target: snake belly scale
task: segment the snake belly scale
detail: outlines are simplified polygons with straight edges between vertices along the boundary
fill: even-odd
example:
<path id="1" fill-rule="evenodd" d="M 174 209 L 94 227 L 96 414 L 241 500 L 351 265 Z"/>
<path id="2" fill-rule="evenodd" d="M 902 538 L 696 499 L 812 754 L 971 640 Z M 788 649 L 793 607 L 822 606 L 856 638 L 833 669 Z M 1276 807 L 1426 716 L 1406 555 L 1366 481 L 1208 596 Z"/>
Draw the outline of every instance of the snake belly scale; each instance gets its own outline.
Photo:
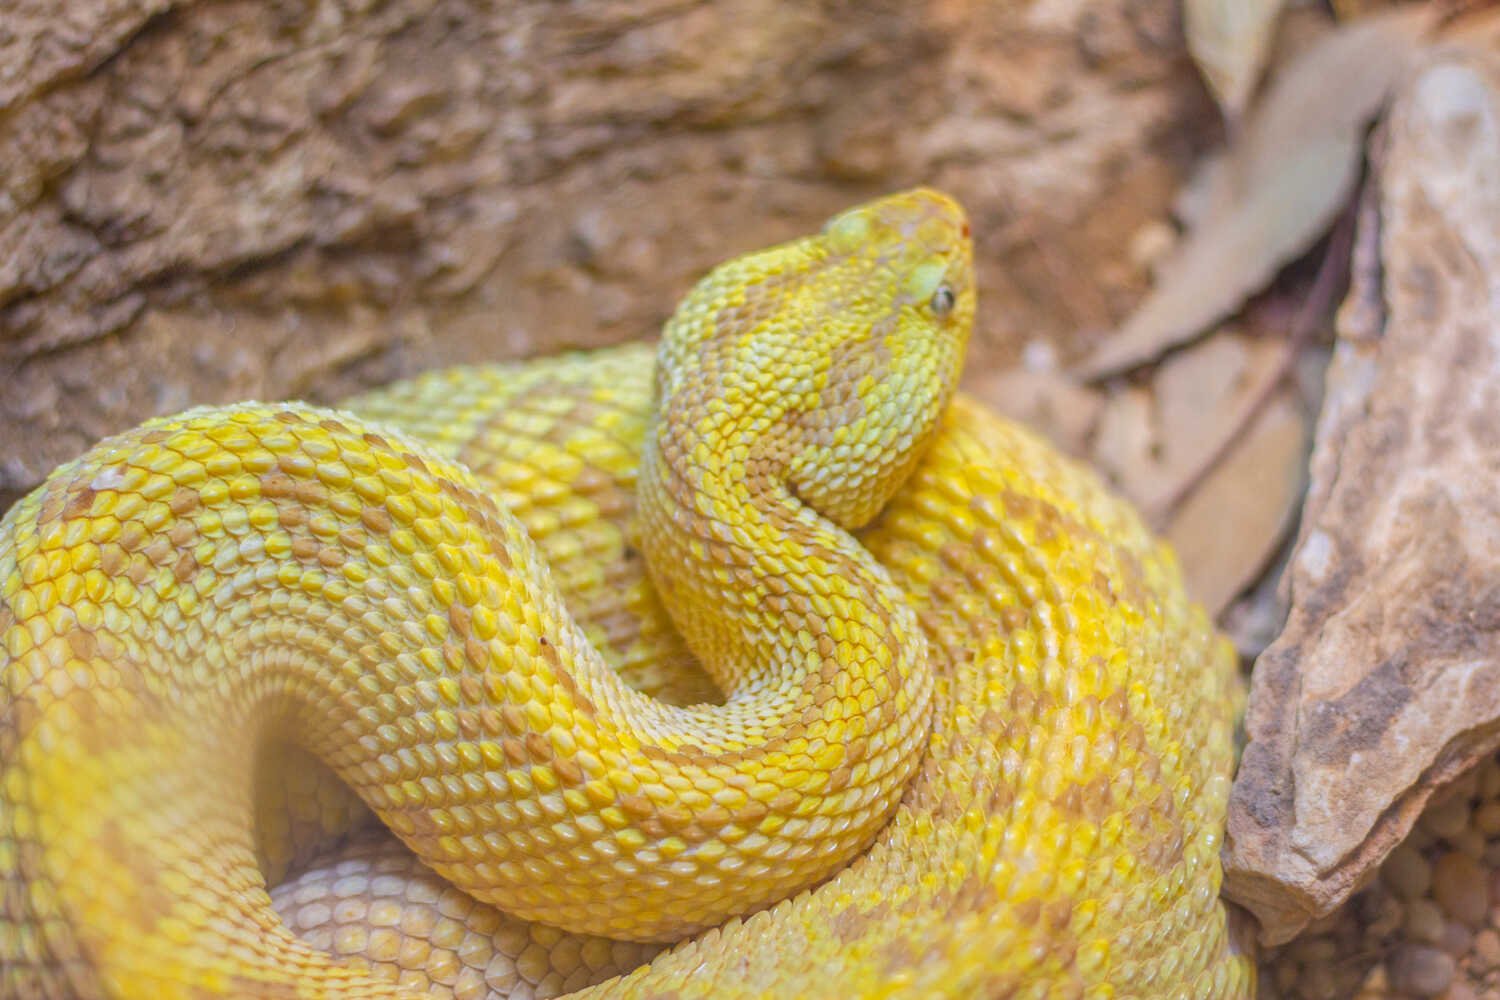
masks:
<path id="1" fill-rule="evenodd" d="M 975 307 L 967 220 L 948 197 L 918 189 L 846 211 L 813 236 L 729 261 L 702 280 L 678 307 L 654 356 L 643 348 L 434 373 L 325 411 L 296 403 L 196 409 L 109 439 L 55 473 L 0 524 L 0 997 L 805 996 L 836 986 L 850 997 L 1249 997 L 1254 974 L 1219 897 L 1219 855 L 1240 693 L 1232 650 L 1185 595 L 1173 556 L 1088 472 L 954 390 Z"/>

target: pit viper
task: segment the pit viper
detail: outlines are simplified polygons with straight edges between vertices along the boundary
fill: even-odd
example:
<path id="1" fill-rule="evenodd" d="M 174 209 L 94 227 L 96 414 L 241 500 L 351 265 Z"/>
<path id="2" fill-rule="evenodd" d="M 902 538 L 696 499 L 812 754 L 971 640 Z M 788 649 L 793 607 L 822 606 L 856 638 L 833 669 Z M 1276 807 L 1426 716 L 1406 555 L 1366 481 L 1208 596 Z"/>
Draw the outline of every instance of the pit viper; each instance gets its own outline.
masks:
<path id="1" fill-rule="evenodd" d="M 107 439 L 55 472 L 0 521 L 0 987 L 5 997 L 328 997 L 576 995 L 586 997 L 1249 997 L 1254 972 L 1217 890 L 1239 688 L 1233 651 L 1185 592 L 1173 554 L 1090 472 L 955 389 L 976 307 L 968 221 L 952 199 L 923 188 L 848 209 L 813 235 L 721 264 L 686 294 L 653 350 L 642 346 L 430 373 L 329 409 L 290 403 L 197 408 Z"/>

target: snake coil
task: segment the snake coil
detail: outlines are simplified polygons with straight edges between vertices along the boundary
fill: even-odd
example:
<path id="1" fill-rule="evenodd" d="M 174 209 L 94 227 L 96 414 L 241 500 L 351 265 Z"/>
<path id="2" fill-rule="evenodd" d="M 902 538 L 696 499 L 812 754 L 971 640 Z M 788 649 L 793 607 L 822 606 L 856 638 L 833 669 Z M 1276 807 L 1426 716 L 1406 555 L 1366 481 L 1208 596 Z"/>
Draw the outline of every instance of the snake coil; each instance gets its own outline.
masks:
<path id="1" fill-rule="evenodd" d="M 1217 894 L 1238 689 L 1232 652 L 1184 593 L 1173 557 L 1087 472 L 954 391 L 975 308 L 968 221 L 949 198 L 917 189 L 842 213 L 815 235 L 728 262 L 696 285 L 666 327 L 654 367 L 644 348 L 431 374 L 329 410 L 291 403 L 195 409 L 110 438 L 59 470 L 0 520 L 0 995 L 7 997 L 409 996 L 792 997 L 838 985 L 847 996 L 1248 997 L 1253 974 Z"/>

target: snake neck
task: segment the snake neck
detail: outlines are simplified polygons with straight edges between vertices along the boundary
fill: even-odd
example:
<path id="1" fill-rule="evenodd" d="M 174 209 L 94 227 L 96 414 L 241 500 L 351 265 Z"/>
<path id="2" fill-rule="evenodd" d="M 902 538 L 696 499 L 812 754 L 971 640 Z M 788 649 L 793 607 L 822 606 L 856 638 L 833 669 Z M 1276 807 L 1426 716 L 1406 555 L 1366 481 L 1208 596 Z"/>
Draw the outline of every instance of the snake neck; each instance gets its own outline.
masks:
<path id="1" fill-rule="evenodd" d="M 475 897 L 527 919 L 616 938 L 665 941 L 766 906 L 827 877 L 866 847 L 893 813 L 928 741 L 933 678 L 915 611 L 846 531 L 899 484 L 953 379 L 972 310 L 966 235 L 957 206 L 920 191 L 838 219 L 826 235 L 736 261 L 705 278 L 675 316 L 664 342 L 657 420 L 639 486 L 645 555 L 676 622 L 729 696 L 727 704 L 675 708 L 628 690 L 571 616 L 535 544 L 467 468 L 400 434 L 314 407 L 244 405 L 168 417 L 106 442 L 56 475 L 0 525 L 0 613 L 17 623 L 0 635 L 0 787 L 23 788 L 0 842 L 33 832 L 50 851 L 31 865 L 29 911 L 73 914 L 47 950 L 121 948 L 100 962 L 110 976 L 139 975 L 143 996 L 176 947 L 163 925 L 199 928 L 182 981 L 212 979 L 212 960 L 261 927 L 278 929 L 274 956 L 252 970 L 268 983 L 293 966 L 322 974 L 330 960 L 294 940 L 267 910 L 248 787 L 269 740 L 295 745 L 325 763 L 432 869 Z M 101 893 L 72 872 L 75 859 L 125 885 L 163 886 L 153 894 Z M 241 922 L 207 922 L 194 894 L 167 887 L 222 884 L 213 899 Z"/>
<path id="2" fill-rule="evenodd" d="M 929 653 L 914 613 L 883 569 L 848 532 L 801 501 L 787 481 L 800 447 L 784 402 L 778 399 L 740 411 L 732 428 L 717 425 L 695 393 L 664 401 L 647 443 L 638 488 L 641 541 L 651 577 L 684 640 L 733 703 L 738 698 L 765 699 L 774 692 L 787 718 L 768 727 L 773 733 L 814 715 L 832 724 L 847 714 L 838 706 L 813 702 L 832 683 L 876 693 L 877 711 L 922 716 L 930 699 Z M 859 725 L 878 730 L 881 721 L 868 718 Z"/>

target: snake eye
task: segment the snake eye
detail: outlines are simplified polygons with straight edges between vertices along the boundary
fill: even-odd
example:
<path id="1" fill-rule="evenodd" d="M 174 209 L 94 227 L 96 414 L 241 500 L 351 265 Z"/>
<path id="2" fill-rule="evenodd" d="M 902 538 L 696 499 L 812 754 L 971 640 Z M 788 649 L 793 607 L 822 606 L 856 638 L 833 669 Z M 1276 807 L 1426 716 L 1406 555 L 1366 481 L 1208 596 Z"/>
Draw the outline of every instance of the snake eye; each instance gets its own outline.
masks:
<path id="1" fill-rule="evenodd" d="M 933 293 L 929 305 L 932 311 L 939 317 L 947 316 L 955 306 L 956 298 L 950 286 L 945 283 L 940 285 Z"/>

